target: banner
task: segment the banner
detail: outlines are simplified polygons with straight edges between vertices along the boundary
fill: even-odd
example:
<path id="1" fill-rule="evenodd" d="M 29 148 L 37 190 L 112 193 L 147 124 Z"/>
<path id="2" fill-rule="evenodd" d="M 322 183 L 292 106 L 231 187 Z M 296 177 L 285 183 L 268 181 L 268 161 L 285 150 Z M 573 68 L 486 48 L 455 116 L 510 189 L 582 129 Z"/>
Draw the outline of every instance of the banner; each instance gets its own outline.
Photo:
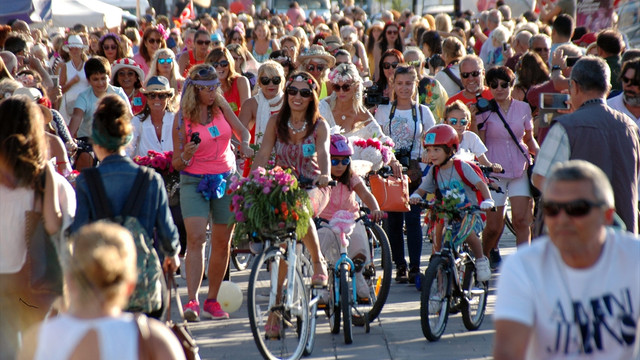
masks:
<path id="1" fill-rule="evenodd" d="M 596 33 L 601 30 L 612 27 L 614 7 L 611 0 L 577 0 L 576 17 L 576 27 L 586 27 L 589 32 Z"/>

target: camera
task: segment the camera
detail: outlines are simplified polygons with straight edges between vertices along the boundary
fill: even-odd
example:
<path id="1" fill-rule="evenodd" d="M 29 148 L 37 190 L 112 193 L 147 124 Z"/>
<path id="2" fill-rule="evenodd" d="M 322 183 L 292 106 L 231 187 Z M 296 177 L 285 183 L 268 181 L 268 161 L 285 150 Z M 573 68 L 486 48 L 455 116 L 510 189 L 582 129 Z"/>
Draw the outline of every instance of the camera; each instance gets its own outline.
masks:
<path id="1" fill-rule="evenodd" d="M 477 110 L 476 114 L 480 114 L 489 111 L 496 111 L 497 107 L 495 100 L 488 100 L 482 97 L 481 98 L 481 94 L 477 94 L 476 97 L 477 103 L 476 101 L 476 106 Z"/>
<path id="2" fill-rule="evenodd" d="M 199 132 L 193 132 L 191 136 L 191 141 L 195 143 L 194 144 L 198 145 L 201 141 L 201 139 L 199 135 Z"/>
<path id="3" fill-rule="evenodd" d="M 364 90 L 364 100 L 365 106 L 370 107 L 381 104 L 384 105 L 389 104 L 389 97 L 383 97 L 383 90 L 375 83 L 370 87 Z"/>
<path id="4" fill-rule="evenodd" d="M 443 59 L 440 55 L 441 54 L 434 54 L 428 59 L 428 63 L 431 68 L 436 69 L 440 67 L 444 67 L 446 65 Z"/>
<path id="5" fill-rule="evenodd" d="M 567 67 L 571 67 L 575 65 L 575 63 L 581 58 L 578 56 L 569 56 L 571 57 L 567 57 L 566 61 L 566 65 Z"/>
<path id="6" fill-rule="evenodd" d="M 507 42 L 505 42 L 502 44 L 503 52 L 505 52 L 509 51 L 510 47 L 510 44 Z"/>
<path id="7" fill-rule="evenodd" d="M 396 158 L 399 161 L 402 166 L 408 168 L 410 163 L 411 155 L 410 149 L 405 148 L 396 149 L 394 153 Z"/>

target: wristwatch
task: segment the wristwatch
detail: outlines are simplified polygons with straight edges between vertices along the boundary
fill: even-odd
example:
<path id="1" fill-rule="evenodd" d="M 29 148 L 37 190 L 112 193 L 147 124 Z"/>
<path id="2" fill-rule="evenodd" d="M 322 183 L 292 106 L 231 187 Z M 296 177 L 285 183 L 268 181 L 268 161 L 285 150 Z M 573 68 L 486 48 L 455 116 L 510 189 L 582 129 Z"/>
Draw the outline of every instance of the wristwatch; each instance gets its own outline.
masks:
<path id="1" fill-rule="evenodd" d="M 551 71 L 560 70 L 562 70 L 562 68 L 558 65 L 553 65 L 551 69 Z"/>

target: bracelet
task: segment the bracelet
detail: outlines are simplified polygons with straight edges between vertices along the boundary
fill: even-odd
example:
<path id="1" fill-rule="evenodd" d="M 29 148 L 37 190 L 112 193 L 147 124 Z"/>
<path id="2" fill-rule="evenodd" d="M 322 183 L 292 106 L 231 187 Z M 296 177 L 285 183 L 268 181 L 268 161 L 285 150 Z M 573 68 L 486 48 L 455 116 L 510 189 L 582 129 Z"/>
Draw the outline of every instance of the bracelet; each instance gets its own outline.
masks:
<path id="1" fill-rule="evenodd" d="M 191 163 L 192 159 L 188 160 L 185 160 L 183 156 L 184 153 L 181 153 L 180 157 L 182 161 L 185 165 L 185 166 L 189 166 Z"/>

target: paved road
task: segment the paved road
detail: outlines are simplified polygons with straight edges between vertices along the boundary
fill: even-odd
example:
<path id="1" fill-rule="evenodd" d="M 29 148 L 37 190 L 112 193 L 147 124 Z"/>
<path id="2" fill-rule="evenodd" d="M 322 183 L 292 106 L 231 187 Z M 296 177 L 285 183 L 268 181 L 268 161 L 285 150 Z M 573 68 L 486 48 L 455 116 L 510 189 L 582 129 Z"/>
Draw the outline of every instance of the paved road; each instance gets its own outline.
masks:
<path id="1" fill-rule="evenodd" d="M 420 325 L 419 304 L 420 294 L 413 285 L 398 284 L 393 281 L 389 297 L 380 317 L 371 326 L 371 332 L 366 335 L 363 328 L 353 327 L 354 339 L 352 345 L 345 345 L 342 333 L 335 335 L 330 333 L 328 319 L 321 315 L 318 320 L 316 344 L 312 355 L 308 359 L 433 359 L 491 359 L 491 350 L 494 332 L 492 317 L 495 300 L 496 273 L 490 282 L 490 292 L 485 319 L 479 330 L 470 332 L 465 329 L 460 314 L 450 316 L 445 333 L 439 342 L 431 343 L 426 340 L 422 333 Z M 237 271 L 233 268 L 230 279 L 240 285 L 244 294 L 244 303 L 240 310 L 232 314 L 230 320 L 216 321 L 209 320 L 189 324 L 199 346 L 202 359 L 230 359 L 237 360 L 262 358 L 253 340 L 247 315 L 246 302 L 246 292 L 250 270 Z M 501 253 L 504 257 L 515 251 L 515 237 L 506 230 L 500 242 Z M 423 246 L 422 259 L 423 271 L 426 266 L 432 245 L 426 242 Z M 179 291 L 182 301 L 186 303 L 186 289 L 184 279 L 178 279 Z M 206 280 L 200 293 L 201 303 L 206 297 L 207 287 Z"/>

